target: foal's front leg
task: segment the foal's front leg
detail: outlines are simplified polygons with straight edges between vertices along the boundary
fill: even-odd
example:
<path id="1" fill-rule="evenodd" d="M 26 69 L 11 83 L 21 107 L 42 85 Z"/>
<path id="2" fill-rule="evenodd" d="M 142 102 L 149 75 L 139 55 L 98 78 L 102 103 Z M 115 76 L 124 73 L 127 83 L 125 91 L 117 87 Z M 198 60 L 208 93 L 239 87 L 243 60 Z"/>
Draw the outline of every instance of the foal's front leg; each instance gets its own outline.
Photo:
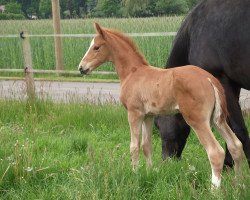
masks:
<path id="1" fill-rule="evenodd" d="M 128 111 L 128 119 L 130 127 L 131 136 L 130 151 L 132 159 L 132 162 L 133 170 L 136 170 L 138 166 L 139 162 L 139 156 L 140 138 L 140 133 L 143 120 L 143 116 L 144 117 L 141 112 L 133 110 L 134 111 Z"/>
<path id="2" fill-rule="evenodd" d="M 151 138 L 152 132 L 153 118 L 152 116 L 148 116 L 144 118 L 142 126 L 142 146 L 143 152 L 145 156 L 147 164 L 147 168 L 150 169 L 152 166 L 152 145 Z"/>

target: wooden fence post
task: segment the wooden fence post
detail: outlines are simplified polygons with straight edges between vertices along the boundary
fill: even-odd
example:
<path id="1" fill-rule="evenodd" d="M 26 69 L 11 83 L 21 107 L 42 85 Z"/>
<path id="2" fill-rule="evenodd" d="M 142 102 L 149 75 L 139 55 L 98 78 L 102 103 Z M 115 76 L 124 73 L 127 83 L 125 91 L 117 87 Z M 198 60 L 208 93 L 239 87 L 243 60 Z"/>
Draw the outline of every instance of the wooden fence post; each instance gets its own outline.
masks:
<path id="1" fill-rule="evenodd" d="M 52 8 L 53 24 L 54 34 L 57 35 L 61 34 L 60 25 L 60 11 L 59 0 L 52 0 Z M 62 70 L 64 69 L 63 62 L 62 45 L 61 41 L 61 37 L 57 36 L 56 35 L 54 39 L 55 49 L 56 66 L 56 70 Z"/>
<path id="2" fill-rule="evenodd" d="M 30 45 L 29 38 L 28 34 L 26 32 L 22 32 L 21 31 L 20 36 L 22 40 L 22 45 L 24 61 L 25 83 L 26 81 L 26 90 L 28 98 L 28 99 L 33 100 L 35 99 L 35 87 L 33 75 L 32 62 L 32 58 L 31 49 Z"/>

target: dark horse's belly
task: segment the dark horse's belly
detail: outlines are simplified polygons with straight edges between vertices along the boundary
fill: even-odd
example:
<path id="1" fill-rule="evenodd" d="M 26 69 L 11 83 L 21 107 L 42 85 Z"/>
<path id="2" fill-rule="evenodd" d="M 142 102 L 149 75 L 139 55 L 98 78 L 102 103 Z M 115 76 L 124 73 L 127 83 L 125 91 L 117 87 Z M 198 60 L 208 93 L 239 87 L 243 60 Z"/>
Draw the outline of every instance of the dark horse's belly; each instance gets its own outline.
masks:
<path id="1" fill-rule="evenodd" d="M 250 166 L 250 141 L 238 101 L 241 87 L 250 90 L 250 0 L 203 0 L 197 5 L 185 19 L 180 28 L 174 41 L 172 49 L 167 63 L 167 67 L 171 67 L 182 66 L 190 64 L 199 66 L 216 76 L 221 82 L 224 88 L 228 104 L 229 116 L 229 123 L 231 127 L 243 144 L 244 151 Z M 160 131 L 162 142 L 162 150 L 163 158 L 174 155 L 180 157 L 189 133 L 189 129 L 180 115 L 169 117 L 160 117 L 156 118 L 155 123 Z M 231 166 L 233 165 L 231 157 L 227 150 L 225 164 Z"/>

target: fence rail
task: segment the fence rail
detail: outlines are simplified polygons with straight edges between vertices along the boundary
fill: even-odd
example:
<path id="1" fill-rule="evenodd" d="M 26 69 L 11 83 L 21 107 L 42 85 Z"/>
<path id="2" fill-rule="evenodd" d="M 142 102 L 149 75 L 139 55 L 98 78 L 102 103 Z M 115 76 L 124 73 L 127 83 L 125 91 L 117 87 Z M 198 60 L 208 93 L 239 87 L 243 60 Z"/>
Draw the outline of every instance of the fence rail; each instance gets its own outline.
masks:
<path id="1" fill-rule="evenodd" d="M 50 74 L 68 74 L 77 75 L 81 73 L 78 71 L 61 70 L 41 70 L 29 69 L 29 72 L 33 73 Z M 17 73 L 21 73 L 26 72 L 27 69 L 26 68 L 24 69 L 14 69 L 2 68 L 4 69 L 0 69 L 0 72 L 6 72 Z M 108 71 L 93 71 L 92 74 L 108 75 L 109 74 L 116 74 L 116 72 Z"/>
<path id="2" fill-rule="evenodd" d="M 14 34 L 0 35 L 0 38 L 8 38 L 31 37 L 61 37 L 68 38 L 66 37 L 84 38 L 91 38 L 95 36 L 97 34 L 26 34 L 22 32 L 18 35 L 19 34 Z M 125 33 L 128 35 L 132 37 L 149 37 L 166 36 L 174 36 L 178 33 L 176 32 L 148 32 L 146 33 Z"/>

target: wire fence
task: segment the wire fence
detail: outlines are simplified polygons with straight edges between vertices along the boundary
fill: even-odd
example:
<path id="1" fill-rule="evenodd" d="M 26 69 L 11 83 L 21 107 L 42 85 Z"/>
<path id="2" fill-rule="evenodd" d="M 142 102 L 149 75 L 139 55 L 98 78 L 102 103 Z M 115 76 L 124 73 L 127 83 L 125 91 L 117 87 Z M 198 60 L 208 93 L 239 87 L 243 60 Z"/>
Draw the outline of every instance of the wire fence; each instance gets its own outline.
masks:
<path id="1" fill-rule="evenodd" d="M 21 39 L 26 39 L 26 47 L 23 47 L 19 48 L 19 52 L 15 52 L 18 56 L 14 55 L 11 60 L 14 63 L 18 63 L 18 66 L 16 67 L 11 64 L 11 66 L 8 66 L 8 62 L 0 62 L 0 72 L 20 72 L 26 67 L 22 67 L 23 60 L 27 54 L 30 54 L 30 61 L 27 66 L 31 66 L 33 62 L 34 69 L 33 72 L 36 73 L 59 73 L 76 74 L 76 71 L 71 69 L 76 69 L 77 64 L 80 60 L 84 52 L 87 48 L 89 44 L 89 38 L 93 38 L 96 34 L 29 34 L 26 32 L 22 32 L 19 34 L 8 34 L 0 35 L 0 39 L 8 39 L 7 43 L 12 43 L 11 39 L 15 41 L 13 46 L 19 46 L 15 43 L 18 40 L 23 42 Z M 155 60 L 160 59 L 156 56 L 159 55 L 159 51 L 164 52 L 164 57 L 162 55 L 161 59 L 167 56 L 163 46 L 165 43 L 161 42 L 167 39 L 169 36 L 173 38 L 176 34 L 176 32 L 146 32 L 144 33 L 127 33 L 127 35 L 137 39 L 140 48 L 142 45 L 142 50 L 146 54 L 146 57 L 153 58 L 155 62 Z M 64 38 L 63 42 L 64 62 L 66 63 L 66 67 L 65 72 L 62 70 L 56 70 L 55 72 L 54 64 L 56 57 L 51 50 L 54 49 L 52 40 L 56 37 Z M 98 70 L 95 74 L 114 74 L 114 70 L 112 68 L 109 63 L 109 66 L 103 67 L 100 72 Z M 74 40 L 74 41 L 71 40 L 75 38 L 83 42 L 83 46 L 81 50 L 79 50 L 79 42 Z M 7 60 L 11 58 L 7 54 L 3 54 L 3 57 L 7 56 L 8 58 L 2 60 Z M 73 63 L 74 67 L 67 67 L 70 65 L 67 63 Z M 160 62 L 156 62 L 152 64 L 158 66 L 156 65 Z M 169 42 L 166 42 L 168 45 L 167 51 L 169 48 Z M 27 53 L 27 48 L 31 51 Z M 66 55 L 75 55 L 69 57 Z M 76 54 L 79 54 L 75 60 Z M 50 46 L 49 51 L 47 46 Z M 73 45 L 76 48 L 72 48 Z M 78 52 L 81 51 L 81 54 Z M 72 44 L 74 43 L 78 45 Z M 1 51 L 1 45 L 0 48 Z"/>
<path id="2" fill-rule="evenodd" d="M 54 34 L 53 25 L 52 20 L 0 20 L 0 53 L 1 57 L 0 62 L 0 69 L 24 69 L 24 57 L 22 48 L 22 40 L 20 39 L 20 32 L 25 31 L 21 35 L 23 37 L 29 38 L 31 52 L 32 62 L 34 70 L 53 70 L 57 69 L 56 65 L 55 40 L 60 37 L 62 45 L 63 63 L 65 71 L 75 71 L 81 59 L 88 48 L 92 37 L 95 37 L 93 23 L 97 22 L 105 27 L 120 30 L 133 38 L 141 51 L 145 56 L 149 63 L 154 66 L 160 67 L 164 67 L 171 47 L 172 42 L 184 16 L 173 16 L 171 17 L 132 18 L 122 19 L 113 18 L 103 19 L 87 19 L 65 20 L 61 20 L 61 34 Z M 114 72 L 114 67 L 110 64 L 106 64 L 97 70 Z"/>
<path id="3" fill-rule="evenodd" d="M 53 37 L 77 38 L 91 38 L 95 36 L 97 34 L 23 34 L 23 32 L 22 32 L 18 35 L 19 34 L 14 34 L 0 35 L 0 38 L 19 38 L 21 34 L 21 37 L 31 37 L 29 38 L 36 37 Z M 127 33 L 128 36 L 135 37 L 149 37 L 166 36 L 174 36 L 178 33 L 176 32 L 149 32 L 147 33 Z"/>

